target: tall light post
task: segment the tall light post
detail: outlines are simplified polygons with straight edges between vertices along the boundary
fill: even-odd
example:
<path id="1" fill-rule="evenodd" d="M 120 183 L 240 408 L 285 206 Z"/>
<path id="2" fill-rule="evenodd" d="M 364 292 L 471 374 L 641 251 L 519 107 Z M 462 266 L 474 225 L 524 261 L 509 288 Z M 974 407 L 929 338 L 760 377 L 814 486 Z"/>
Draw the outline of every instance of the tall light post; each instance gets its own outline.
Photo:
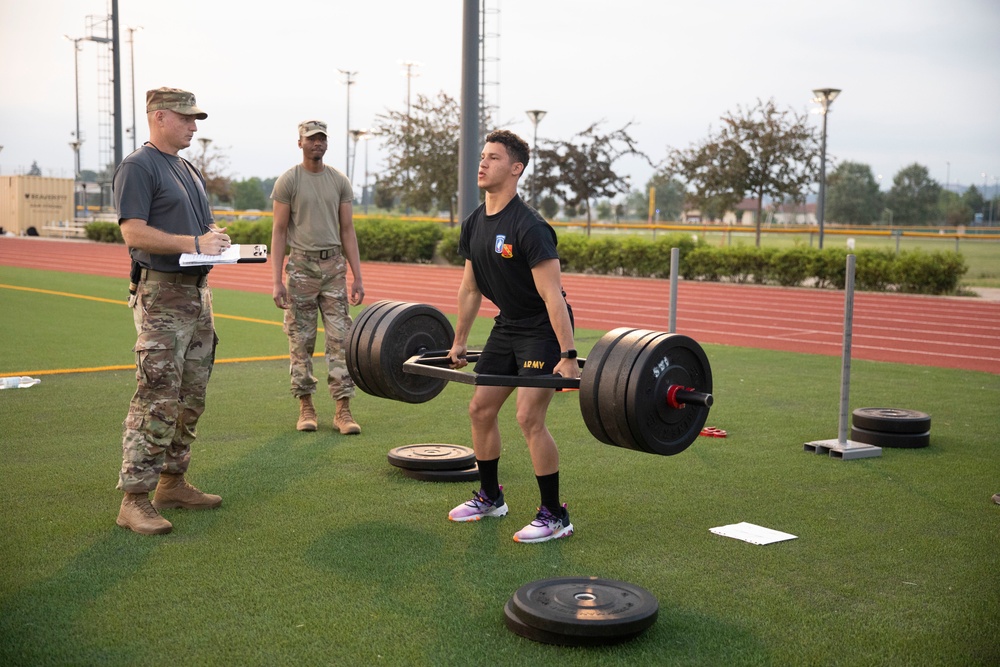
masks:
<path id="1" fill-rule="evenodd" d="M 134 50 L 134 33 L 139 30 L 143 29 L 142 25 L 135 27 L 128 27 L 129 36 L 131 80 L 132 116 L 132 124 L 131 129 L 133 148 L 133 153 L 137 148 L 136 106 L 135 85 Z"/>
<path id="2" fill-rule="evenodd" d="M 373 135 L 368 131 L 363 138 L 365 142 L 365 155 L 364 170 L 363 195 L 362 200 L 365 215 L 368 215 L 368 199 L 369 201 L 368 186 L 369 171 L 368 162 L 368 144 Z"/>
<path id="3" fill-rule="evenodd" d="M 76 123 L 73 135 L 74 139 L 70 144 L 74 151 L 75 160 L 74 175 L 74 216 L 80 204 L 80 197 L 77 191 L 77 182 L 79 181 L 81 169 L 80 156 L 80 150 L 82 143 L 82 139 L 80 135 L 79 81 L 78 68 L 78 54 L 80 50 L 79 43 L 86 38 L 71 38 L 67 35 L 63 36 L 68 40 L 73 42 L 74 52 L 75 105 Z M 86 194 L 84 191 L 84 204 L 86 201 Z"/>
<path id="4" fill-rule="evenodd" d="M 406 94 L 406 140 L 404 143 L 405 149 L 404 158 L 407 164 L 405 190 L 408 201 L 410 187 L 410 177 L 409 160 L 411 125 L 411 79 L 419 74 L 414 73 L 414 68 L 420 66 L 420 63 L 413 61 L 404 61 L 400 63 L 405 69 L 404 75 L 407 79 Z M 409 216 L 410 210 L 409 202 L 407 203 L 405 209 L 405 214 Z"/>
<path id="5" fill-rule="evenodd" d="M 353 155 L 350 164 L 350 170 L 347 175 L 349 180 L 353 183 L 357 154 L 357 144 L 359 140 L 369 133 L 364 129 L 355 129 L 348 131 L 353 141 Z"/>
<path id="6" fill-rule="evenodd" d="M 350 173 L 350 143 L 351 139 L 350 120 L 350 88 L 355 82 L 354 77 L 359 73 L 356 71 L 351 71 L 340 69 L 337 70 L 346 77 L 344 82 L 347 87 L 346 135 L 345 148 L 345 172 L 349 177 Z"/>
<path id="7" fill-rule="evenodd" d="M 821 150 L 821 164 L 819 190 L 817 206 L 817 218 L 819 233 L 819 249 L 823 248 L 824 235 L 825 193 L 825 173 L 827 130 L 827 118 L 830 106 L 841 91 L 841 89 L 825 88 L 823 89 L 814 89 L 813 92 L 816 96 L 813 101 L 822 105 L 823 124 Z"/>
<path id="8" fill-rule="evenodd" d="M 533 140 L 534 164 L 532 170 L 532 176 L 530 184 L 529 200 L 532 206 L 537 208 L 536 176 L 538 165 L 537 128 L 540 121 L 543 119 L 547 112 L 543 110 L 527 110 L 526 113 L 533 125 L 534 131 Z"/>

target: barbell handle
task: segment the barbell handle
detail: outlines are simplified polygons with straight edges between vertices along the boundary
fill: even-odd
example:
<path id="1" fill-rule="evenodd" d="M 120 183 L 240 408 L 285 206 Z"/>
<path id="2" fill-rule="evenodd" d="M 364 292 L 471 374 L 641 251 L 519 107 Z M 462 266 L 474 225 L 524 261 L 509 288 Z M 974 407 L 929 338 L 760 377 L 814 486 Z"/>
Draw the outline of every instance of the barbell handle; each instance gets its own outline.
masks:
<path id="1" fill-rule="evenodd" d="M 714 402 L 713 394 L 697 391 L 690 387 L 685 388 L 680 385 L 672 385 L 668 388 L 667 395 L 667 402 L 671 408 L 680 409 L 689 404 L 699 405 L 705 407 L 711 407 Z"/>

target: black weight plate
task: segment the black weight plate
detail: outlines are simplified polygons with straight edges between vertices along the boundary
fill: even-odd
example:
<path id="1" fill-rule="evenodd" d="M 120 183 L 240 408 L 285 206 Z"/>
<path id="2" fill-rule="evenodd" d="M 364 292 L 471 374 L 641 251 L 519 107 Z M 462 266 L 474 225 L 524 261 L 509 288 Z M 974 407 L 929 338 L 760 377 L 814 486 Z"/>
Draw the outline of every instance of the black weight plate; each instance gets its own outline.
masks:
<path id="1" fill-rule="evenodd" d="M 384 333 L 387 323 L 391 321 L 393 315 L 412 304 L 405 302 L 390 302 L 378 312 L 373 315 L 360 340 L 360 344 L 363 353 L 359 358 L 359 366 L 362 373 L 368 380 L 373 395 L 383 398 L 393 399 L 391 387 L 391 378 L 387 381 L 383 375 L 380 363 L 381 347 L 384 343 Z M 397 373 L 402 374 L 402 369 L 398 368 Z"/>
<path id="2" fill-rule="evenodd" d="M 625 397 L 629 380 L 628 376 L 635 358 L 649 341 L 664 334 L 658 332 L 640 329 L 636 329 L 619 340 L 609 352 L 602 368 L 601 377 L 596 398 L 602 425 L 608 437 L 608 443 L 620 447 L 639 451 L 643 451 L 642 447 L 634 440 L 625 419 Z"/>
<path id="3" fill-rule="evenodd" d="M 387 455 L 389 463 L 395 466 L 415 470 L 457 470 L 466 469 L 476 462 L 474 450 L 467 447 L 448 444 L 431 443 L 429 444 L 414 444 L 393 448 Z"/>
<path id="4" fill-rule="evenodd" d="M 579 391 L 580 410 L 585 423 L 593 436 L 600 441 L 606 444 L 614 444 L 603 425 L 599 408 L 599 397 L 602 380 L 606 379 L 604 368 L 607 357 L 613 348 L 628 334 L 636 330 L 629 328 L 617 328 L 603 335 L 587 355 L 586 361 L 582 369 Z"/>
<path id="5" fill-rule="evenodd" d="M 439 482 L 461 482 L 478 481 L 480 478 L 478 465 L 474 463 L 471 467 L 459 470 L 416 470 L 404 468 L 398 468 L 404 475 L 410 478 L 422 481 Z"/>
<path id="6" fill-rule="evenodd" d="M 372 345 L 372 364 L 380 388 L 387 398 L 410 403 L 421 403 L 432 399 L 442 391 L 448 381 L 442 379 L 404 372 L 403 363 L 410 357 L 423 351 L 449 349 L 454 339 L 454 330 L 449 320 L 438 310 L 432 306 L 424 304 L 403 304 L 395 308 L 380 321 Z"/>
<path id="7" fill-rule="evenodd" d="M 692 404 L 679 408 L 671 407 L 667 401 L 668 390 L 673 384 L 705 393 L 712 393 L 712 376 L 708 359 L 700 345 L 689 337 L 678 334 L 663 334 L 645 347 L 637 357 L 629 375 L 625 404 L 625 415 L 634 440 L 645 451 L 666 456 L 678 454 L 695 442 L 706 422 L 709 411 L 709 407 Z"/>
<path id="8" fill-rule="evenodd" d="M 894 408 L 858 408 L 852 412 L 852 425 L 862 429 L 890 433 L 905 433 L 916 434 L 930 431 L 931 417 L 926 413 L 913 410 Z"/>
<path id="9" fill-rule="evenodd" d="M 349 372 L 356 386 L 366 393 L 372 394 L 368 380 L 361 368 L 359 361 L 359 356 L 368 352 L 363 350 L 360 341 L 363 336 L 367 341 L 371 334 L 369 320 L 380 310 L 392 301 L 382 300 L 374 303 L 364 309 L 353 322 L 348 337 L 348 345 L 346 353 L 346 364 Z"/>
<path id="10" fill-rule="evenodd" d="M 877 431 L 873 431 L 852 426 L 850 440 L 880 447 L 895 448 L 920 448 L 928 446 L 930 442 L 930 432 L 920 433 L 893 433 Z"/>
<path id="11" fill-rule="evenodd" d="M 605 637 L 585 635 L 566 635 L 538 629 L 523 622 L 514 612 L 512 600 L 508 600 L 504 607 L 504 618 L 507 628 L 513 633 L 531 640 L 549 644 L 569 646 L 594 646 L 607 645 L 629 640 L 638 636 L 642 631 L 624 634 L 614 637 Z"/>
<path id="12" fill-rule="evenodd" d="M 563 577 L 536 581 L 520 587 L 511 598 L 512 611 L 523 623 L 534 628 L 563 635 L 597 637 L 621 637 L 643 631 L 655 623 L 658 612 L 658 600 L 649 591 L 629 583 L 594 577 Z"/>
<path id="13" fill-rule="evenodd" d="M 355 364 L 357 373 L 364 383 L 364 389 L 367 393 L 385 399 L 385 394 L 378 385 L 378 379 L 372 365 L 372 341 L 378 329 L 379 324 L 391 310 L 400 306 L 403 302 L 383 301 L 372 306 L 361 326 L 351 338 L 353 348 L 351 356 Z"/>

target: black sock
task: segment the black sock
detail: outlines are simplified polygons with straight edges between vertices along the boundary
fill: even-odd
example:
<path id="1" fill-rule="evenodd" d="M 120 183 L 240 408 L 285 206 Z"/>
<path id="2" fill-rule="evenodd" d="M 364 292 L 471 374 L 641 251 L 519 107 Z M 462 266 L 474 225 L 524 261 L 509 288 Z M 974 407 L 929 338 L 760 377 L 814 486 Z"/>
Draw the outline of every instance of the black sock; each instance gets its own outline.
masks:
<path id="1" fill-rule="evenodd" d="M 559 502 L 559 471 L 551 474 L 536 477 L 539 488 L 541 500 L 541 505 L 549 509 L 549 511 L 558 517 L 561 512 L 561 506 Z"/>
<path id="2" fill-rule="evenodd" d="M 477 460 L 478 467 L 481 483 L 481 488 L 485 495 L 492 500 L 496 500 L 500 494 L 500 489 L 498 481 L 498 466 L 499 458 L 491 460 Z"/>

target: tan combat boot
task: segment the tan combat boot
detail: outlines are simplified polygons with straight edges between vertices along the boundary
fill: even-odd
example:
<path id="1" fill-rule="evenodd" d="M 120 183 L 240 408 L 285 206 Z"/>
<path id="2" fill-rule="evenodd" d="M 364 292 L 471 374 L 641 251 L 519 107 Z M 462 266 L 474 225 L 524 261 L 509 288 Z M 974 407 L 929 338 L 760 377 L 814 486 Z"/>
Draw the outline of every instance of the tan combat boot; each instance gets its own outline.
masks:
<path id="1" fill-rule="evenodd" d="M 222 504 L 222 498 L 217 495 L 204 493 L 187 482 L 182 474 L 161 473 L 152 504 L 153 508 L 160 509 L 180 508 L 189 509 L 210 509 L 218 507 Z"/>
<path id="2" fill-rule="evenodd" d="M 300 403 L 300 413 L 296 428 L 300 431 L 317 431 L 317 415 L 313 404 L 311 394 L 299 397 Z"/>
<path id="3" fill-rule="evenodd" d="M 334 427 L 339 429 L 340 433 L 346 435 L 361 433 L 361 429 L 358 423 L 354 419 L 351 413 L 349 405 L 350 399 L 345 398 L 336 400 L 336 412 L 334 418 Z"/>
<path id="4" fill-rule="evenodd" d="M 149 535 L 165 534 L 171 532 L 172 524 L 161 516 L 151 504 L 148 497 L 148 493 L 126 493 L 122 502 L 120 512 L 116 521 L 117 525 L 140 534 Z"/>

